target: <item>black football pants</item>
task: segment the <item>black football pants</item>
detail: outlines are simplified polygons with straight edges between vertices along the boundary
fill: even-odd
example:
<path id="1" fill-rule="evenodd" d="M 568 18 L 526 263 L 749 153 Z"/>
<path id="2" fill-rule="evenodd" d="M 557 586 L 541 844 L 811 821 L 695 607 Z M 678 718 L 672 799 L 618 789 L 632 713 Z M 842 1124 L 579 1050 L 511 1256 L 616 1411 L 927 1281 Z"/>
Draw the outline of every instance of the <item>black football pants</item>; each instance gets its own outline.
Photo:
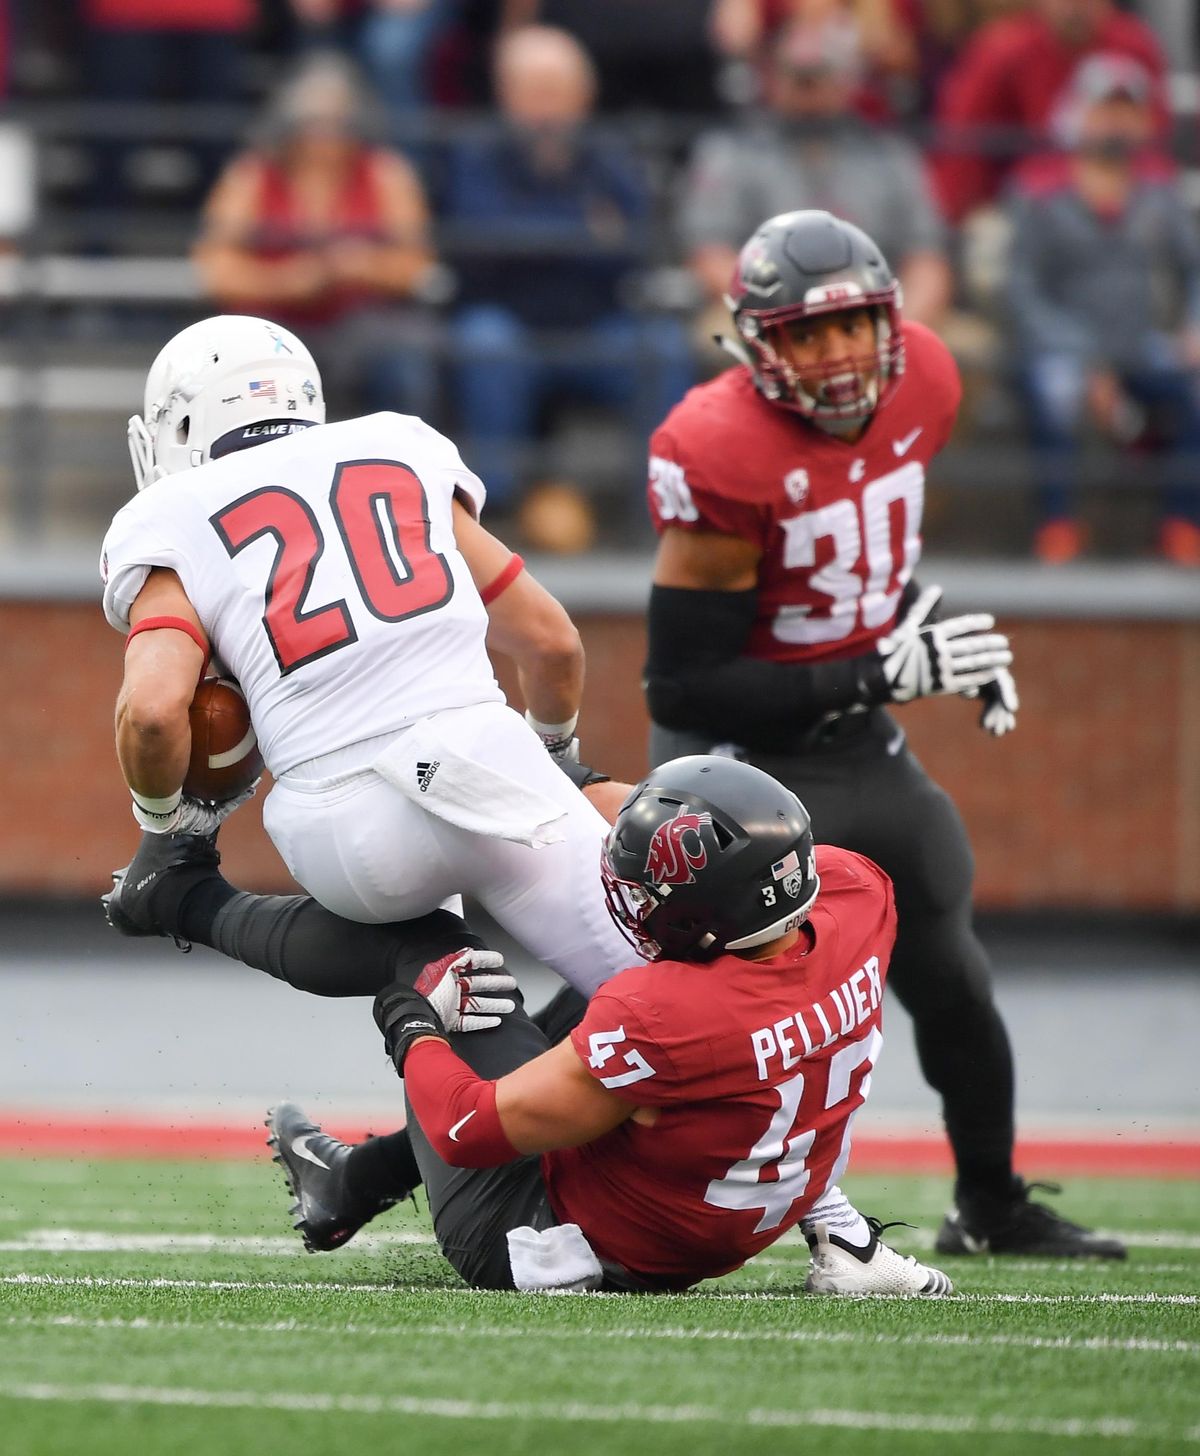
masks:
<path id="1" fill-rule="evenodd" d="M 989 961 L 972 925 L 973 856 L 963 822 L 949 796 L 933 782 L 905 746 L 899 727 L 880 709 L 866 716 L 861 731 L 789 757 L 748 752 L 749 760 L 791 788 L 808 808 L 816 841 L 849 849 L 872 859 L 893 879 L 899 928 L 887 981 L 912 1019 L 919 1062 L 927 1082 L 939 1093 L 961 1188 L 1007 1193 L 1011 1186 L 1014 1078 L 1009 1036 L 993 999 Z M 711 740 L 655 727 L 651 741 L 651 761 L 656 764 L 684 754 L 710 751 Z"/>

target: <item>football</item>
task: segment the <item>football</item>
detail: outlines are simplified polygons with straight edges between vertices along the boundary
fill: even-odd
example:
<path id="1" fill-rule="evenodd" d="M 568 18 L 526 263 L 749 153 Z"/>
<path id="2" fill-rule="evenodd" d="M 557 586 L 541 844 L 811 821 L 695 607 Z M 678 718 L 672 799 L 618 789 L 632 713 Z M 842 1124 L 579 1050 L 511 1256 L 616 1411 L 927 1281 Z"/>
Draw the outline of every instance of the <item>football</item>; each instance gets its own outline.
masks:
<path id="1" fill-rule="evenodd" d="M 251 785 L 263 771 L 263 763 L 245 699 L 236 683 L 228 679 L 209 677 L 201 681 L 190 706 L 191 756 L 183 787 L 186 794 L 199 799 L 222 802 L 238 795 Z"/>

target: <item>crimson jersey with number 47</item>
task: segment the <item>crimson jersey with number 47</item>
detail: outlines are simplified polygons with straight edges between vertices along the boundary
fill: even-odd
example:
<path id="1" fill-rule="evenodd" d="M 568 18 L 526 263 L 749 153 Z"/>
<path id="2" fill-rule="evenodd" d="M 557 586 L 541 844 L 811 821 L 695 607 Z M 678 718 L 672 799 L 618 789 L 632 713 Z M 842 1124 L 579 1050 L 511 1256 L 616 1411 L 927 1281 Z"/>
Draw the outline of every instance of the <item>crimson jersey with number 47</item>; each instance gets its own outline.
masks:
<path id="1" fill-rule="evenodd" d="M 818 845 L 816 853 L 821 889 L 808 921 L 812 933 L 783 955 L 759 963 L 728 954 L 706 964 L 663 961 L 621 972 L 596 992 L 571 1042 L 589 1072 L 616 1095 L 647 1111 L 587 1145 L 544 1154 L 542 1165 L 553 1208 L 561 1221 L 577 1223 L 599 1255 L 657 1287 L 682 1288 L 736 1268 L 792 1228 L 841 1174 L 849 1154 L 851 1119 L 867 1095 L 871 1071 L 881 1049 L 881 998 L 896 927 L 891 881 L 874 863 L 849 851 Z"/>
<path id="2" fill-rule="evenodd" d="M 486 493 L 450 441 L 417 418 L 387 412 L 288 434 L 158 481 L 134 497 L 115 517 L 106 536 L 101 565 L 106 616 L 117 629 L 129 631 L 129 612 L 152 566 L 175 570 L 210 639 L 215 655 L 242 686 L 267 767 L 276 777 L 307 759 L 390 732 L 433 712 L 503 699 L 485 649 L 487 613 L 455 541 L 451 508 L 456 494 L 477 515 Z"/>
<path id="3" fill-rule="evenodd" d="M 757 658 L 790 663 L 856 656 L 866 651 L 894 625 L 901 596 L 919 556 L 926 467 L 950 436 L 962 391 L 956 365 L 944 344 L 922 324 L 903 323 L 907 367 L 893 396 L 875 413 L 862 437 L 852 444 L 763 399 L 747 368 L 734 368 L 689 392 L 652 436 L 648 499 L 655 528 L 718 532 L 744 538 L 761 550 L 756 621 L 744 651 Z"/>

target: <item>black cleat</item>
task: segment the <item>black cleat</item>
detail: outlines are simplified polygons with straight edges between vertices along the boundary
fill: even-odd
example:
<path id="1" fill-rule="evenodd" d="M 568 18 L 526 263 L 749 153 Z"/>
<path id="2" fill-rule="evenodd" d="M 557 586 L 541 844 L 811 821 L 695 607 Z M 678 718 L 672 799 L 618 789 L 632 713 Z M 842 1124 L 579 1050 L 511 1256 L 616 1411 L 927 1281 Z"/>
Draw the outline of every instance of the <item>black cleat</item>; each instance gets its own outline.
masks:
<path id="1" fill-rule="evenodd" d="M 1029 1201 L 1029 1193 L 1037 1189 L 1057 1194 L 1062 1190 L 1052 1183 L 1027 1183 L 1017 1176 L 1010 1197 L 957 1193 L 955 1207 L 946 1215 L 934 1245 L 939 1254 L 985 1254 L 1034 1256 L 1056 1258 L 1090 1258 L 1126 1259 L 1127 1249 L 1119 1239 L 1099 1234 L 1065 1219 L 1047 1206 Z"/>
<path id="2" fill-rule="evenodd" d="M 265 1125 L 271 1130 L 267 1143 L 273 1150 L 273 1161 L 281 1166 L 294 1201 L 289 1209 L 308 1252 L 331 1251 L 350 1240 L 366 1223 L 401 1200 L 400 1196 L 367 1202 L 353 1196 L 347 1187 L 346 1166 L 353 1147 L 322 1132 L 295 1103 L 282 1102 L 268 1112 Z"/>
<path id="3" fill-rule="evenodd" d="M 193 880 L 217 871 L 221 857 L 216 848 L 216 836 L 180 833 L 158 834 L 143 831 L 140 845 L 131 863 L 122 870 L 113 872 L 113 889 L 101 898 L 108 924 L 121 934 L 132 937 L 171 936 L 182 950 L 190 950 L 190 943 L 162 924 L 159 918 L 166 906 L 164 886 L 171 882 L 170 904 L 176 909 L 180 902 L 178 875 L 186 870 Z"/>

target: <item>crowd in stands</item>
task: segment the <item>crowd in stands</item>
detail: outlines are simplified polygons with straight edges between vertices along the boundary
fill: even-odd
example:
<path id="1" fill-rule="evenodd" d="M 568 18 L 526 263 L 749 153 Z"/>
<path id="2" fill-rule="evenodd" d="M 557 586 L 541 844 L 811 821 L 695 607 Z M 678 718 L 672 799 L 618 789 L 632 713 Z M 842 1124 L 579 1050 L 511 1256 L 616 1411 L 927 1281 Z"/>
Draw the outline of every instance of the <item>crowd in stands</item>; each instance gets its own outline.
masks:
<path id="1" fill-rule="evenodd" d="M 195 142 L 196 264 L 213 307 L 276 317 L 303 334 L 324 366 L 337 411 L 401 407 L 451 429 L 533 545 L 582 550 L 595 535 L 586 469 L 565 480 L 538 443 L 567 407 L 619 415 L 636 446 L 692 381 L 722 366 L 712 346 L 737 248 L 764 217 L 803 207 L 828 207 L 874 235 L 903 282 L 906 315 L 935 327 L 967 354 L 984 338 L 991 369 L 1008 382 L 1032 451 L 1033 547 L 1043 561 L 1064 564 L 1088 550 L 1078 485 L 1081 454 L 1097 434 L 1136 454 L 1137 469 L 1163 501 L 1158 552 L 1178 565 L 1200 566 L 1200 233 L 1182 181 L 1199 163 L 1196 113 L 1173 116 L 1168 71 L 1194 71 L 1200 21 L 1168 64 L 1156 0 L 724 0 L 62 0 L 0 0 L 0 83 L 21 96 L 81 96 L 109 102 L 197 101 L 259 108 L 249 140 L 235 152 L 206 135 Z M 125 198 L 136 135 L 95 142 L 81 209 Z M 1001 281 L 974 276 L 972 238 L 1005 239 Z M 22 50 L 57 55 L 58 71 L 21 73 Z"/>

